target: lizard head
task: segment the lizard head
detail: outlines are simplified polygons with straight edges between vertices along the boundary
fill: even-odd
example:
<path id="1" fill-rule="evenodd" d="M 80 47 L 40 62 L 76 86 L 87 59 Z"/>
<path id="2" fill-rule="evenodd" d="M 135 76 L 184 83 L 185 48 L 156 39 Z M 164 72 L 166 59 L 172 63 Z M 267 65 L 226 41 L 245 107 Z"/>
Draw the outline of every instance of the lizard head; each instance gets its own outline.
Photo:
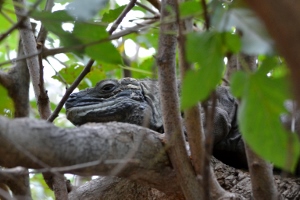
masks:
<path id="1" fill-rule="evenodd" d="M 65 104 L 67 117 L 74 125 L 81 125 L 90 122 L 107 122 L 114 121 L 130 123 L 148 127 L 156 131 L 161 132 L 163 131 L 163 126 L 160 106 L 158 95 L 158 87 L 156 81 L 148 80 L 144 80 L 138 81 L 132 78 L 124 78 L 119 80 L 113 79 L 109 79 L 101 81 L 93 88 L 89 88 L 76 93 L 71 94 Z"/>

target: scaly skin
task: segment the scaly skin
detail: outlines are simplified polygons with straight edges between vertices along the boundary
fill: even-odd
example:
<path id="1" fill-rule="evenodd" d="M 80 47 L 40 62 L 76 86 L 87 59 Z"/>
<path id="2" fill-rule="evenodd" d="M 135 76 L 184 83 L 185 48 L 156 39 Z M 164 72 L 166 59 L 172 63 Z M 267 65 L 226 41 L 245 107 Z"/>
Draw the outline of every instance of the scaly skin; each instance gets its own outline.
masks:
<path id="1" fill-rule="evenodd" d="M 110 79 L 99 82 L 94 88 L 90 88 L 71 95 L 66 103 L 67 117 L 74 125 L 81 125 L 90 122 L 102 122 L 115 121 L 131 123 L 147 127 L 158 132 L 163 133 L 163 124 L 158 89 L 158 82 L 153 80 L 138 80 L 131 78 L 124 78 L 119 80 Z M 214 128 L 213 133 L 215 138 L 214 143 L 213 155 L 225 163 L 237 168 L 247 168 L 247 164 L 243 141 L 237 125 L 236 116 L 238 106 L 236 101 L 229 92 L 226 87 L 219 87 L 216 89 L 217 99 L 217 104 L 214 122 Z M 202 118 L 205 119 L 204 115 Z"/>

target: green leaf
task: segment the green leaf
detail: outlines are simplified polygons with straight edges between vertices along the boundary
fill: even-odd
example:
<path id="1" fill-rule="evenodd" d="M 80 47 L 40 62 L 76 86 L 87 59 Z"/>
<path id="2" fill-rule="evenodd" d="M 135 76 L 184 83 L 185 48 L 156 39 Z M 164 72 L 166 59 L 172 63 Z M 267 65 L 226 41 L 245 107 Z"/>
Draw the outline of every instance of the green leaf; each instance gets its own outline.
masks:
<path id="1" fill-rule="evenodd" d="M 240 129 L 246 142 L 257 154 L 270 161 L 276 166 L 292 172 L 295 168 L 299 157 L 299 149 L 300 151 L 299 141 L 296 135 L 287 131 L 280 122 L 280 115 L 286 112 L 284 105 L 284 101 L 290 98 L 289 87 L 285 78 L 270 78 L 262 73 L 257 73 L 253 75 L 249 75 L 249 78 L 245 80 L 245 86 L 242 101 L 238 113 L 238 120 L 240 125 Z"/>
<path id="2" fill-rule="evenodd" d="M 231 51 L 233 53 L 238 53 L 240 51 L 241 47 L 241 41 L 238 35 L 230 33 L 231 32 L 225 32 L 224 35 L 224 40 L 225 44 L 229 51 Z"/>
<path id="3" fill-rule="evenodd" d="M 184 77 L 182 89 L 182 97 L 181 106 L 183 110 L 195 104 L 199 101 L 205 100 L 211 92 L 221 80 L 224 70 L 223 54 L 222 47 L 223 46 L 222 37 L 220 33 L 212 32 L 206 32 L 201 34 L 193 33 L 189 34 L 187 38 L 187 58 L 189 62 L 198 62 L 200 67 L 198 71 L 194 71 L 194 70 L 187 72 L 186 76 Z"/>
<path id="4" fill-rule="evenodd" d="M 276 67 L 277 67 L 278 63 L 277 58 L 275 57 L 266 57 L 262 62 L 262 63 L 259 68 L 258 73 L 261 73 L 262 75 L 266 75 L 272 70 Z"/>
<path id="5" fill-rule="evenodd" d="M 30 179 L 30 183 L 35 187 L 31 187 L 32 198 L 35 199 L 45 199 L 46 196 L 47 198 L 48 199 L 55 199 L 53 192 L 48 186 L 44 180 L 43 175 L 41 174 L 34 174 Z"/>
<path id="6" fill-rule="evenodd" d="M 52 12 L 47 11 L 34 11 L 31 15 L 31 17 L 37 20 L 41 21 L 48 31 L 50 31 L 58 36 L 63 36 L 72 37 L 71 33 L 64 30 L 63 31 L 62 24 L 65 22 L 73 22 L 74 20 L 74 18 L 69 15 L 66 11 L 62 10 L 51 13 Z"/>
<path id="7" fill-rule="evenodd" d="M 7 1 L 0 1 L 0 7 L 1 11 L 0 18 L 0 35 L 4 34 L 10 28 L 14 25 L 17 20 L 16 19 L 16 15 L 13 11 L 14 9 L 13 4 L 11 1 L 5 0 Z M 11 50 L 12 53 L 13 51 L 17 52 L 19 36 L 19 32 L 16 29 L 7 36 L 6 35 L 5 39 L 0 42 L 0 61 L 1 63 L 7 61 Z M 12 20 L 10 22 L 9 18 L 10 19 Z"/>
<path id="8" fill-rule="evenodd" d="M 92 87 L 96 85 L 99 81 L 107 78 L 106 75 L 107 72 L 101 67 L 97 66 L 93 66 L 91 69 L 91 70 L 85 77 L 86 80 L 87 78 L 90 83 L 89 87 Z"/>
<path id="9" fill-rule="evenodd" d="M 61 76 L 56 75 L 52 76 L 52 78 L 57 80 L 63 83 L 68 83 L 66 84 L 71 85 L 78 76 L 82 71 L 84 68 L 84 66 L 80 65 L 76 64 L 73 64 L 68 67 L 62 69 L 57 73 Z M 84 87 L 88 87 L 88 85 L 84 85 Z M 62 76 L 63 80 L 61 78 Z"/>
<path id="10" fill-rule="evenodd" d="M 51 12 L 46 11 L 37 11 L 33 12 L 31 16 L 35 19 L 43 22 L 43 24 L 47 30 L 53 33 L 59 37 L 60 41 L 64 47 L 71 47 L 76 46 L 81 44 L 80 40 L 74 37 L 74 36 L 71 32 L 67 31 L 65 31 L 62 27 L 63 23 L 72 23 L 73 25 L 74 20 L 66 11 L 62 10 L 51 13 Z M 78 55 L 82 55 L 83 51 L 79 49 L 71 49 L 71 52 L 72 51 Z"/>
<path id="11" fill-rule="evenodd" d="M 97 82 L 98 82 L 103 79 L 107 79 L 107 73 L 111 73 L 111 72 L 115 67 L 106 68 L 102 67 L 104 65 L 98 66 L 96 65 L 91 68 L 90 72 L 86 75 L 82 82 L 77 87 L 81 90 L 86 88 L 89 87 L 95 86 Z M 60 74 L 60 76 L 56 75 L 52 76 L 52 78 L 58 80 L 63 83 L 68 83 L 66 84 L 71 85 L 78 76 L 82 71 L 84 68 L 84 66 L 76 64 L 73 64 L 69 66 L 69 67 L 61 69 L 58 73 Z"/>
<path id="12" fill-rule="evenodd" d="M 13 118 L 14 108 L 12 100 L 8 97 L 8 94 L 6 89 L 1 85 L 0 86 L 0 115 L 7 116 L 5 117 Z"/>
<path id="13" fill-rule="evenodd" d="M 74 18 L 69 15 L 65 10 L 61 10 L 53 12 L 45 11 L 40 11 L 34 10 L 36 11 L 32 12 L 30 16 L 35 19 L 44 22 L 42 23 L 49 22 L 47 23 L 55 22 L 53 23 L 60 22 L 65 22 L 74 21 Z"/>
<path id="14" fill-rule="evenodd" d="M 230 87 L 232 94 L 238 98 L 242 97 L 244 91 L 246 86 L 245 87 L 245 82 L 246 84 L 248 80 L 247 79 L 248 77 L 246 73 L 242 71 L 238 71 L 233 74 L 232 73 L 230 84 L 231 82 Z"/>
<path id="15" fill-rule="evenodd" d="M 109 36 L 105 29 L 105 27 L 94 24 L 78 23 L 76 23 L 73 32 L 73 33 L 77 39 L 78 38 L 81 42 L 85 44 L 89 44 L 94 43 L 94 44 L 86 47 L 85 50 L 86 54 L 90 56 L 92 58 L 96 60 L 101 62 L 102 61 L 107 63 L 116 64 L 122 64 L 122 60 L 120 55 L 116 48 L 114 47 L 110 41 L 103 42 L 109 37 Z"/>
<path id="16" fill-rule="evenodd" d="M 109 37 L 109 34 L 105 31 L 106 28 L 97 24 L 91 24 L 79 22 L 76 22 L 74 28 L 73 33 L 75 36 L 76 37 L 85 43 L 91 42 L 95 42 L 96 40 L 105 39 Z"/>
<path id="17" fill-rule="evenodd" d="M 78 76 L 82 71 L 84 68 L 84 66 L 76 64 L 73 64 L 69 66 L 69 67 L 61 69 L 58 73 L 60 74 L 60 76 L 56 75 L 52 76 L 52 78 L 61 81 L 63 83 L 68 83 L 66 84 L 71 85 Z M 89 87 L 89 85 L 83 81 L 82 81 L 78 87 L 78 88 L 82 89 L 88 87 Z M 61 78 L 62 76 L 63 80 Z"/>
<path id="18" fill-rule="evenodd" d="M 109 23 L 114 22 L 117 18 L 122 12 L 126 6 L 125 4 L 124 6 L 118 7 L 119 8 L 109 10 L 108 12 L 103 15 L 102 22 L 106 22 Z"/>
<path id="19" fill-rule="evenodd" d="M 0 15 L 0 24 L 1 24 L 0 28 L 0 32 L 1 34 L 5 32 L 12 26 L 13 26 L 12 22 L 11 22 L 5 17 L 8 17 L 13 21 L 15 22 L 16 20 L 16 16 L 14 12 L 9 12 L 15 9 L 14 8 L 13 3 L 12 3 L 8 1 L 2 1 L 4 0 L 0 1 L 0 7 L 2 13 L 4 13 Z"/>
<path id="20" fill-rule="evenodd" d="M 86 48 L 85 52 L 92 58 L 98 61 L 102 61 L 113 64 L 122 64 L 121 56 L 120 55 L 116 48 L 109 42 L 105 42 L 100 44 L 91 46 Z"/>
<path id="21" fill-rule="evenodd" d="M 202 13 L 202 7 L 200 6 L 200 2 L 192 1 L 185 1 L 187 2 L 183 2 L 179 5 L 180 17 L 183 17 L 190 16 Z"/>
<path id="22" fill-rule="evenodd" d="M 139 64 L 134 62 L 132 64 L 131 62 L 131 67 L 128 69 L 131 69 L 132 75 L 133 77 L 138 79 L 149 78 L 154 78 L 153 76 L 157 74 L 155 72 L 153 75 L 153 69 L 155 65 L 155 59 L 154 61 L 153 57 L 151 57 L 144 60 Z"/>

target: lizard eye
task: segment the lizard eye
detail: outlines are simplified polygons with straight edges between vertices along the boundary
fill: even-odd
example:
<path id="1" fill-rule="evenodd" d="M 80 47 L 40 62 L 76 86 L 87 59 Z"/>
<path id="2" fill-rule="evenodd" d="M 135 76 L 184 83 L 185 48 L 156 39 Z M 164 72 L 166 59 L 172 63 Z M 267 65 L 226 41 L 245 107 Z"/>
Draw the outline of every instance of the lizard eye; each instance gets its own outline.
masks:
<path id="1" fill-rule="evenodd" d="M 112 83 L 108 83 L 106 84 L 101 87 L 101 92 L 104 93 L 108 93 L 113 91 L 116 87 L 116 85 Z"/>

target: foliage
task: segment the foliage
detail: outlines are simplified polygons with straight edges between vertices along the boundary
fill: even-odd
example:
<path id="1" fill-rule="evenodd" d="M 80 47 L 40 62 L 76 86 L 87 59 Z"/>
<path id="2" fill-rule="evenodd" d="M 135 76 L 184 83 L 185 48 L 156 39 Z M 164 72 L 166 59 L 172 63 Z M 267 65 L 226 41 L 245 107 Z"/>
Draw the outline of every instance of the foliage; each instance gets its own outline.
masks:
<path id="1" fill-rule="evenodd" d="M 238 118 L 241 130 L 245 139 L 252 149 L 258 153 L 264 158 L 272 161 L 277 166 L 285 169 L 291 171 L 295 169 L 298 159 L 300 150 L 297 136 L 286 130 L 280 122 L 280 117 L 283 113 L 287 113 L 284 103 L 287 99 L 291 98 L 290 87 L 285 77 L 280 77 L 268 76 L 266 75 L 276 68 L 278 64 L 276 58 L 265 58 L 256 73 L 248 73 L 239 71 L 234 74 L 231 81 L 231 86 L 233 94 L 242 99 L 238 115 Z"/>
<path id="2" fill-rule="evenodd" d="M 10 118 L 13 116 L 13 110 L 14 112 L 13 104 L 12 100 L 8 97 L 7 90 L 6 92 L 5 88 L 0 85 L 0 114 Z"/>
<path id="3" fill-rule="evenodd" d="M 15 52 L 17 47 L 18 47 L 18 43 L 15 42 L 18 41 L 18 35 L 17 31 L 14 31 L 10 36 L 3 41 L 1 42 L 0 49 L 0 62 L 3 62 L 7 60 L 8 57 L 9 59 L 11 55 L 8 54 L 11 52 Z M 0 24 L 1 24 L 0 28 L 0 32 L 1 34 L 3 33 L 12 26 L 13 23 L 16 19 L 16 17 L 13 11 L 13 5 L 8 1 L 4 1 L 2 5 L 1 6 L 1 10 L 7 15 L 0 15 Z"/>
<path id="4" fill-rule="evenodd" d="M 182 108 L 186 108 L 196 103 L 200 100 L 201 101 L 205 100 L 211 92 L 221 80 L 224 70 L 224 53 L 229 50 L 235 52 L 239 51 L 240 44 L 238 38 L 236 38 L 236 35 L 232 35 L 227 32 L 223 33 L 215 32 L 206 32 L 201 34 L 195 33 L 190 33 L 187 38 L 187 58 L 189 62 L 197 62 L 200 68 L 196 71 L 192 70 L 187 73 L 183 82 L 182 95 Z M 199 88 L 199 92 L 195 93 L 194 88 Z"/>

